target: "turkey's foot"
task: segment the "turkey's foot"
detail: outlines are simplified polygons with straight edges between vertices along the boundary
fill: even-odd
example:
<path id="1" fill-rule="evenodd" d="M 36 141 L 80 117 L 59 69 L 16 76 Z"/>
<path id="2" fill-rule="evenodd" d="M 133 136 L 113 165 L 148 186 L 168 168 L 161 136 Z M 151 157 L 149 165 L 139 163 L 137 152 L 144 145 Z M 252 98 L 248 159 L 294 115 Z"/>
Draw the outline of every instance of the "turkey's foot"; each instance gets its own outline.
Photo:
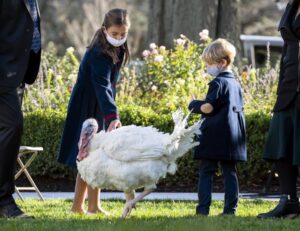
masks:
<path id="1" fill-rule="evenodd" d="M 126 218 L 131 212 L 133 208 L 135 208 L 136 203 L 141 200 L 146 196 L 150 194 L 154 189 L 145 189 L 144 191 L 137 196 L 132 200 L 128 201 L 125 205 L 124 210 L 123 208 L 122 218 Z"/>
<path id="2" fill-rule="evenodd" d="M 123 208 L 122 218 L 126 218 L 126 216 L 130 215 L 131 212 L 133 208 L 137 208 L 135 206 L 135 202 L 134 204 L 133 200 L 129 201 L 125 204 L 124 210 Z"/>

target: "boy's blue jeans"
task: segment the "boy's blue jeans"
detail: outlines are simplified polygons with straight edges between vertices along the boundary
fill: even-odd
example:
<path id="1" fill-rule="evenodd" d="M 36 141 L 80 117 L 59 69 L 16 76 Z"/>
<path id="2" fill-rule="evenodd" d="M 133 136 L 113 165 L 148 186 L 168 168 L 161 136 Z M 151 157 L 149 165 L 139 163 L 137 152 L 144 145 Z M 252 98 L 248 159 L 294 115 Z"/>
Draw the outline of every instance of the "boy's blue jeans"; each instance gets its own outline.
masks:
<path id="1" fill-rule="evenodd" d="M 223 161 L 203 160 L 200 167 L 198 187 L 198 197 L 199 203 L 196 209 L 197 214 L 209 215 L 209 208 L 211 204 L 211 200 L 213 181 L 213 177 L 218 167 L 219 162 L 221 166 L 222 173 L 225 189 L 225 197 L 223 214 L 235 214 L 238 202 L 239 188 L 236 167 L 236 161 Z"/>

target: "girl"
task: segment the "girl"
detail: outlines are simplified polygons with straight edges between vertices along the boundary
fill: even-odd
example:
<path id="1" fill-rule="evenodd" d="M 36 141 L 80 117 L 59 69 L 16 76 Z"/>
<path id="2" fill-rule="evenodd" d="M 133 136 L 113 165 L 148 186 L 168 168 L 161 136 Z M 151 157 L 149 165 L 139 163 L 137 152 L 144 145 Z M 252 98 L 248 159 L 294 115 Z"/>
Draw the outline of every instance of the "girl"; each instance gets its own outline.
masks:
<path id="1" fill-rule="evenodd" d="M 201 163 L 198 190 L 199 203 L 196 209 L 196 214 L 208 215 L 211 202 L 212 184 L 212 178 L 219 164 L 221 165 L 222 173 L 225 185 L 225 202 L 223 214 L 229 214 L 234 215 L 237 207 L 239 189 L 236 168 L 237 161 L 246 161 L 245 124 L 243 110 L 243 99 L 240 85 L 236 80 L 231 70 L 231 66 L 234 60 L 236 53 L 235 47 L 230 43 L 223 39 L 218 39 L 208 46 L 203 53 L 203 59 L 207 66 L 207 73 L 215 77 L 209 84 L 208 92 L 205 100 L 194 100 L 190 103 L 189 108 L 194 113 L 202 114 L 205 119 L 201 127 L 202 134 L 199 137 L 200 145 L 195 148 L 195 159 L 202 159 Z"/>
<path id="2" fill-rule="evenodd" d="M 76 167 L 76 159 L 78 152 L 78 143 L 83 122 L 87 119 L 92 117 L 97 119 L 99 126 L 99 130 L 105 129 L 110 131 L 121 126 L 121 124 L 115 100 L 116 90 L 115 86 L 118 79 L 119 71 L 122 64 L 127 62 L 129 58 L 129 52 L 127 44 L 127 35 L 130 24 L 127 11 L 123 9 L 111 9 L 105 16 L 102 26 L 96 33 L 84 56 L 79 69 L 78 78 L 71 95 L 67 115 L 59 153 L 58 161 L 71 167 Z M 71 210 L 76 213 L 85 213 L 84 204 L 86 190 L 88 193 L 88 213 L 96 213 L 100 212 L 107 213 L 100 207 L 99 194 L 100 190 L 91 188 L 81 179 L 79 174 L 77 174 L 75 189 L 75 194 L 72 208 Z"/>

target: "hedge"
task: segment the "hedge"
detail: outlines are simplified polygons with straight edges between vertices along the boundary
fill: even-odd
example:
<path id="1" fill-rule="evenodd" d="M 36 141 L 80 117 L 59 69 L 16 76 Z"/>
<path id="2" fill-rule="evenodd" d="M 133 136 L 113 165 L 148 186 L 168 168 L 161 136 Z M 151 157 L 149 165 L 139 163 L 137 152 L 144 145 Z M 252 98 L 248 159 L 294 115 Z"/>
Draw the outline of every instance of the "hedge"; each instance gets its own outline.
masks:
<path id="1" fill-rule="evenodd" d="M 65 177 L 74 179 L 75 171 L 60 164 L 56 161 L 61 136 L 65 117 L 65 112 L 54 110 L 38 110 L 25 113 L 24 131 L 23 134 L 22 145 L 39 146 L 44 147 L 44 150 L 31 165 L 30 170 L 31 174 L 35 176 Z M 268 163 L 262 160 L 262 156 L 265 139 L 268 128 L 270 118 L 269 114 L 261 111 L 246 113 L 247 133 L 247 139 L 248 161 L 244 163 L 239 163 L 239 180 L 244 185 L 261 184 L 266 177 L 266 173 L 270 167 Z M 146 126 L 152 125 L 162 131 L 169 132 L 173 130 L 173 123 L 171 115 L 160 115 L 151 109 L 132 105 L 128 105 L 120 107 L 121 118 L 123 125 L 133 124 Z M 184 187 L 194 185 L 198 176 L 198 163 L 192 159 L 192 154 L 188 153 L 178 161 L 178 170 L 175 176 L 169 176 L 161 182 L 163 185 L 168 186 Z M 192 117 L 191 123 L 198 118 Z"/>

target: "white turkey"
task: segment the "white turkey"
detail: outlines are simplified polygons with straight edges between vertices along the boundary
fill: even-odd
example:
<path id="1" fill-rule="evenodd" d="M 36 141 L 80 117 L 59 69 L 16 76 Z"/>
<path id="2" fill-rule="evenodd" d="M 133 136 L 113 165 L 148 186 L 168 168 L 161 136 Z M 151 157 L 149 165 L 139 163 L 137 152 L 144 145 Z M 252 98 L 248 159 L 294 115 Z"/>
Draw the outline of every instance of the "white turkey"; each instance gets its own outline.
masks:
<path id="1" fill-rule="evenodd" d="M 175 125 L 172 134 L 164 133 L 151 126 L 145 127 L 132 125 L 119 128 L 110 132 L 101 131 L 97 134 L 98 126 L 96 119 L 88 119 L 83 123 L 79 145 L 79 151 L 77 164 L 78 170 L 83 180 L 92 187 L 103 188 L 113 190 L 119 190 L 125 192 L 126 202 L 122 216 L 124 219 L 130 213 L 135 204 L 149 194 L 154 190 L 159 179 L 166 177 L 167 173 L 174 174 L 176 171 L 176 160 L 182 156 L 199 143 L 194 140 L 194 135 L 200 133 L 199 126 L 199 122 L 187 128 L 187 120 L 189 115 L 184 118 L 182 111 L 176 111 L 172 115 Z M 134 193 L 137 188 L 144 188 L 144 191 L 136 197 Z"/>

